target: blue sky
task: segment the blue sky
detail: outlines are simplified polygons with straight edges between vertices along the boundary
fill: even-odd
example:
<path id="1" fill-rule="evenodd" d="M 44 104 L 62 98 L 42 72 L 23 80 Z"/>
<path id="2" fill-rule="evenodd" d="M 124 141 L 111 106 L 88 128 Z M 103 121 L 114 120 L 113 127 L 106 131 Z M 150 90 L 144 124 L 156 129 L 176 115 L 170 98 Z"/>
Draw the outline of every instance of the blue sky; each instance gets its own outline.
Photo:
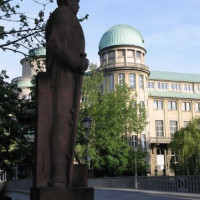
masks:
<path id="1" fill-rule="evenodd" d="M 146 57 L 146 65 L 148 65 L 151 70 L 168 71 L 172 71 L 188 73 L 200 73 L 200 21 L 200 0 L 80 0 L 80 10 L 78 14 L 79 18 L 89 13 L 89 19 L 81 23 L 85 34 L 86 44 L 86 52 L 90 61 L 94 63 L 99 63 L 98 46 L 100 39 L 104 32 L 111 27 L 118 24 L 128 24 L 138 29 L 143 35 L 147 52 Z M 0 69 L 6 69 L 9 76 L 13 78 L 21 75 L 21 67 L 20 60 L 23 56 L 8 52 L 5 53 L 0 51 Z M 31 1 L 26 1 L 23 8 L 33 16 L 37 13 L 37 9 L 33 8 Z M 55 3 L 49 6 L 48 11 L 53 11 L 56 7 Z"/>

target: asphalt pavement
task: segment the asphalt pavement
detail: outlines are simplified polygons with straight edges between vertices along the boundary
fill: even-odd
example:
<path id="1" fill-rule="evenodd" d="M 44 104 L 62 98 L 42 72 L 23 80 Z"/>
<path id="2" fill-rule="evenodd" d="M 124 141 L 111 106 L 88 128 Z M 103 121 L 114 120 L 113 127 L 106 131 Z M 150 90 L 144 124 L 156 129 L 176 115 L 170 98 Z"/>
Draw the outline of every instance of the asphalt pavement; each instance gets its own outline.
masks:
<path id="1" fill-rule="evenodd" d="M 200 194 L 187 193 L 167 192 L 141 190 L 125 189 L 117 189 L 99 188 L 95 188 L 95 200 L 139 200 L 198 200 L 196 199 L 200 200 Z"/>

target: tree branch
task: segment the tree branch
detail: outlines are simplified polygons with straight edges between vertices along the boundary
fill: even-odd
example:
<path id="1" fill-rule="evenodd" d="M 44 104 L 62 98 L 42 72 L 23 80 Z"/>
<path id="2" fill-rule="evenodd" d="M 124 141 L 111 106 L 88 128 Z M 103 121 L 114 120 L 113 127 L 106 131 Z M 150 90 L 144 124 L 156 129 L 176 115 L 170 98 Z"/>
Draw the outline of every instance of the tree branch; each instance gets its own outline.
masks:
<path id="1" fill-rule="evenodd" d="M 19 53 L 25 56 L 26 58 L 28 55 L 20 51 L 13 49 L 5 47 L 6 48 L 1 48 L 4 50 L 9 50 L 14 52 L 15 53 Z"/>
<path id="2" fill-rule="evenodd" d="M 25 36 L 17 40 L 15 40 L 11 42 L 5 43 L 7 44 L 0 45 L 0 48 L 3 48 L 4 46 L 8 46 L 22 40 L 27 38 L 31 36 L 40 32 L 42 32 L 42 30 L 40 31 L 38 31 L 31 34 Z"/>
<path id="3" fill-rule="evenodd" d="M 1 31 L 0 36 L 3 35 L 12 34 L 24 32 L 30 31 L 34 31 L 41 30 L 41 32 L 45 30 L 41 28 L 39 28 L 39 29 L 35 27 L 36 28 L 22 30 L 17 31 L 13 30 L 6 32 L 2 32 Z"/>

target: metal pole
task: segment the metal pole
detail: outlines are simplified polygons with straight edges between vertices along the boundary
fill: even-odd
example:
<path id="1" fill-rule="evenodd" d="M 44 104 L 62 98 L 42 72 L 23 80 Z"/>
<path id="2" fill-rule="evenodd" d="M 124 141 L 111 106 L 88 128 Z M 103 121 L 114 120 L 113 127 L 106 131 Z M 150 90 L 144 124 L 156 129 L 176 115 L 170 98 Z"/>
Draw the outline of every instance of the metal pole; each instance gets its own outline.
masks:
<path id="1" fill-rule="evenodd" d="M 87 171 L 89 167 L 88 166 L 88 129 L 86 129 L 86 159 Z"/>
<path id="2" fill-rule="evenodd" d="M 138 189 L 137 174 L 137 151 L 135 149 L 135 189 Z"/>

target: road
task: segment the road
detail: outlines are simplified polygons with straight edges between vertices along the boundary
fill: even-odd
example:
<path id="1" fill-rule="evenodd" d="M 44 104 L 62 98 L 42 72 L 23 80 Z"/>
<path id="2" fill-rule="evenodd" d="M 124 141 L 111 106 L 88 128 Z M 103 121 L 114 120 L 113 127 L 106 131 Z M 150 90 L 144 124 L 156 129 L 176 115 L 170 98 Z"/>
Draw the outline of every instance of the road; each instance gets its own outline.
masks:
<path id="1" fill-rule="evenodd" d="M 195 200 L 198 198 L 188 197 L 173 196 L 166 194 L 157 194 L 149 192 L 144 192 L 138 191 L 140 192 L 132 191 L 124 191 L 106 190 L 101 190 L 95 189 L 95 200 Z"/>

